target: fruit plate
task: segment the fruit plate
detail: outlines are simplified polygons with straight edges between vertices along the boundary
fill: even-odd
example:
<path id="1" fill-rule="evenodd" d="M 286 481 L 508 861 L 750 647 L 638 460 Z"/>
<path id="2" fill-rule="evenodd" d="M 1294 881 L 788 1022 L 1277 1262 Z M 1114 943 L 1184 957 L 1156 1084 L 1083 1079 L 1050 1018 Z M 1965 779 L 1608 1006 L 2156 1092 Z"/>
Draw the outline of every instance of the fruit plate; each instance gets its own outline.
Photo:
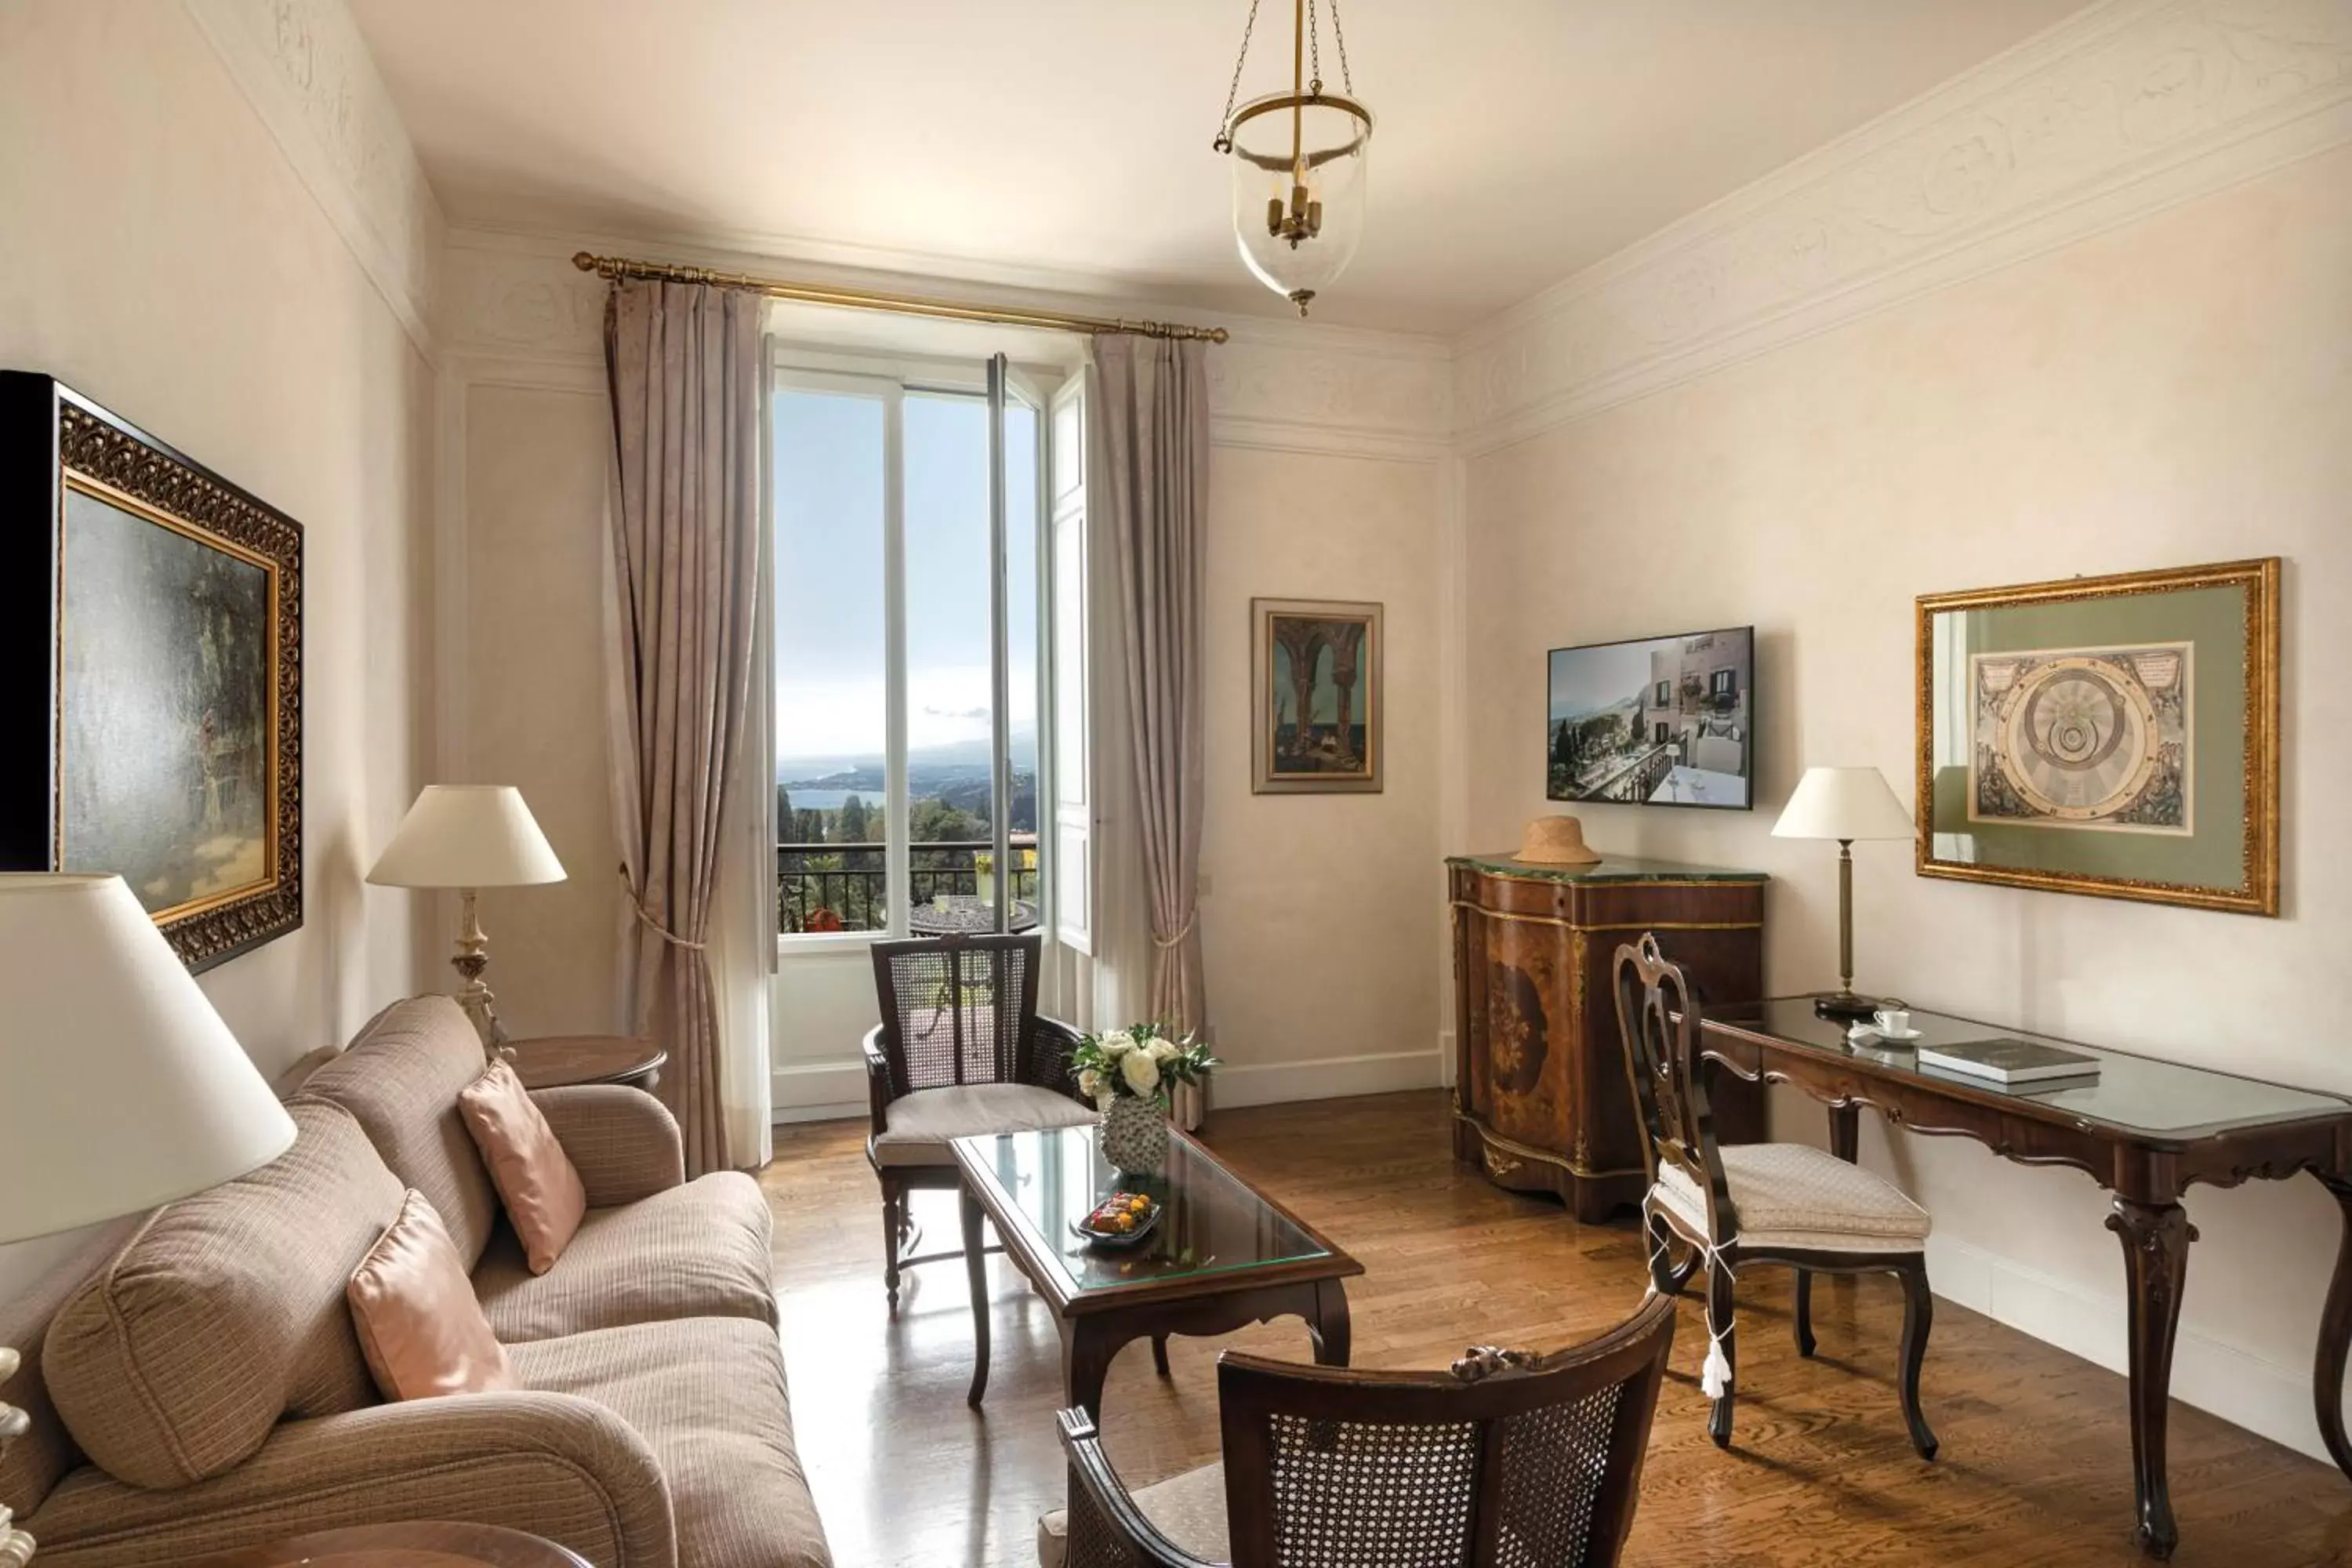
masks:
<path id="1" fill-rule="evenodd" d="M 1154 1201 L 1142 1220 L 1133 1229 L 1122 1232 L 1104 1232 L 1090 1227 L 1083 1217 L 1069 1222 L 1073 1233 L 1091 1245 L 1110 1249 L 1126 1249 L 1139 1244 L 1155 1229 L 1162 1212 L 1162 1205 Z"/>

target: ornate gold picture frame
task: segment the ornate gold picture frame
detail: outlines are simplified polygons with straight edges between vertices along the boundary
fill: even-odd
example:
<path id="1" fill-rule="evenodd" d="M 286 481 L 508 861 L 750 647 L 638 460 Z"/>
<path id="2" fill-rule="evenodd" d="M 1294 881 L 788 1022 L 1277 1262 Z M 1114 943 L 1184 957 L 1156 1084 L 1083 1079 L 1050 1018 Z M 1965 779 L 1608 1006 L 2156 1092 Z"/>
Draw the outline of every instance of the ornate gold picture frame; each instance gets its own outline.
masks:
<path id="1" fill-rule="evenodd" d="M 13 570 L 0 579 L 0 626 L 16 658 L 7 768 L 0 773 L 0 868 L 121 874 L 189 967 L 200 971 L 301 925 L 301 528 L 295 521 L 45 374 L 0 372 L 0 509 L 8 519 Z"/>
<path id="2" fill-rule="evenodd" d="M 1253 600 L 1253 704 L 1252 785 L 1254 793 L 1376 793 L 1383 788 L 1384 703 L 1382 607 L 1380 604 L 1260 598 Z"/>
<path id="3" fill-rule="evenodd" d="M 2272 916 L 2279 913 L 2279 558 L 1920 596 L 1916 601 L 1917 872 L 1924 875 Z"/>

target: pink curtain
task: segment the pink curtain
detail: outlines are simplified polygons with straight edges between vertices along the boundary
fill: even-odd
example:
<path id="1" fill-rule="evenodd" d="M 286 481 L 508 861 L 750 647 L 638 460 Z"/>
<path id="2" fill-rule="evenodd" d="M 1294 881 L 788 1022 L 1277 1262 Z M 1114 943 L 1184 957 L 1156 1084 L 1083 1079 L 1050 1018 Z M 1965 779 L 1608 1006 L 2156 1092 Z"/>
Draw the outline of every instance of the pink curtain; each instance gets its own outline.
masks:
<path id="1" fill-rule="evenodd" d="M 635 909 L 623 954 L 635 1029 L 663 1040 L 670 1055 L 660 1087 L 681 1125 L 688 1176 L 753 1161 L 728 1148 L 719 1079 L 719 1015 L 706 949 L 718 874 L 725 785 L 743 738 L 755 633 L 759 572 L 759 423 L 761 301 L 753 295 L 695 285 L 624 279 L 614 286 L 606 314 L 606 353 L 615 437 L 614 788 L 626 892 Z"/>
<path id="2" fill-rule="evenodd" d="M 1101 460 L 1097 502 L 1117 561 L 1140 839 L 1152 942 L 1149 1016 L 1181 1032 L 1201 1029 L 1207 1022 L 1197 903 L 1204 787 L 1202 647 L 1207 525 L 1209 443 L 1205 344 L 1119 334 L 1094 339 L 1092 398 Z"/>

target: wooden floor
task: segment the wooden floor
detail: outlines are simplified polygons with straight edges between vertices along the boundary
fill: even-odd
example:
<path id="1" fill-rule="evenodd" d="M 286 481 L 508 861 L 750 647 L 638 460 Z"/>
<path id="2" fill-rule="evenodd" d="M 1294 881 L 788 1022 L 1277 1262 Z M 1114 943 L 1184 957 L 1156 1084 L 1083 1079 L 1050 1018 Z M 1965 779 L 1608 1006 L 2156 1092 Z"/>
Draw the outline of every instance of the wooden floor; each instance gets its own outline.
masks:
<path id="1" fill-rule="evenodd" d="M 1741 1398 L 1732 1451 L 1710 1445 L 1696 1375 L 1706 1337 L 1696 1303 L 1687 1298 L 1649 1456 L 1631 1564 L 2135 1564 L 2125 1383 L 2116 1375 L 1940 1300 L 1924 1380 L 1925 1408 L 1943 1444 L 1938 1461 L 1921 1463 L 1907 1445 L 1893 1384 L 1901 1301 L 1894 1280 L 1815 1280 L 1816 1360 L 1801 1361 L 1790 1345 L 1786 1272 L 1760 1269 L 1740 1287 Z M 984 1412 L 969 1411 L 970 1303 L 960 1263 L 913 1270 L 896 1322 L 887 1316 L 880 1278 L 879 1194 L 862 1155 L 863 1123 L 835 1122 L 780 1131 L 775 1161 L 762 1179 L 777 1216 L 774 1252 L 798 1443 L 841 1568 L 1029 1568 L 1037 1512 L 1060 1504 L 1064 1478 L 1051 1414 L 1059 1403 L 1057 1338 L 1048 1311 L 1008 1265 L 992 1258 L 992 1372 Z M 1633 1225 L 1580 1226 L 1549 1200 L 1503 1194 L 1448 1158 L 1445 1101 L 1435 1091 L 1221 1112 L 1206 1139 L 1231 1165 L 1352 1252 L 1367 1268 L 1349 1287 L 1356 1365 L 1441 1367 L 1474 1341 L 1549 1349 L 1602 1331 L 1639 1301 L 1645 1274 Z M 2352 1563 L 2352 1485 L 2334 1469 L 2175 1402 L 2170 1470 L 2185 1568 Z M 1146 1344 L 1130 1345 L 1112 1369 L 1105 1398 L 1106 1441 L 1123 1476 L 1138 1486 L 1215 1458 L 1214 1355 L 1227 1344 L 1307 1360 L 1304 1326 L 1286 1320 L 1219 1341 L 1171 1341 L 1172 1377 L 1156 1378 Z M 954 1245 L 953 1197 L 919 1195 L 927 1251 Z"/>

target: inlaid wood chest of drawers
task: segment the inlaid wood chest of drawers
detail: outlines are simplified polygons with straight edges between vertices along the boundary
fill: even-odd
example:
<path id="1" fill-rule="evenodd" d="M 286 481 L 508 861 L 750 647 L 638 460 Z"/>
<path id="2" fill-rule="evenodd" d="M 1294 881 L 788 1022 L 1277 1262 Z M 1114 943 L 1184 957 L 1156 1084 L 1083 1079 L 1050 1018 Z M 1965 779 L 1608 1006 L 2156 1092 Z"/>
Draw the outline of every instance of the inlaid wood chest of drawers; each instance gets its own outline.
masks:
<path id="1" fill-rule="evenodd" d="M 1580 1220 L 1598 1220 L 1640 1203 L 1646 1183 L 1638 1122 L 1617 1023 L 1612 975 L 1616 948 L 1653 931 L 1666 956 L 1685 967 L 1708 1010 L 1735 1010 L 1762 995 L 1763 873 L 1614 858 L 1584 867 L 1537 867 L 1500 854 L 1449 858 L 1456 994 L 1454 1150 L 1457 1160 L 1480 1165 L 1491 1180 L 1509 1189 L 1556 1192 Z M 1718 1072 L 1708 1079 L 1719 1133 L 1725 1142 L 1751 1142 L 1762 1134 L 1762 1089 Z"/>

